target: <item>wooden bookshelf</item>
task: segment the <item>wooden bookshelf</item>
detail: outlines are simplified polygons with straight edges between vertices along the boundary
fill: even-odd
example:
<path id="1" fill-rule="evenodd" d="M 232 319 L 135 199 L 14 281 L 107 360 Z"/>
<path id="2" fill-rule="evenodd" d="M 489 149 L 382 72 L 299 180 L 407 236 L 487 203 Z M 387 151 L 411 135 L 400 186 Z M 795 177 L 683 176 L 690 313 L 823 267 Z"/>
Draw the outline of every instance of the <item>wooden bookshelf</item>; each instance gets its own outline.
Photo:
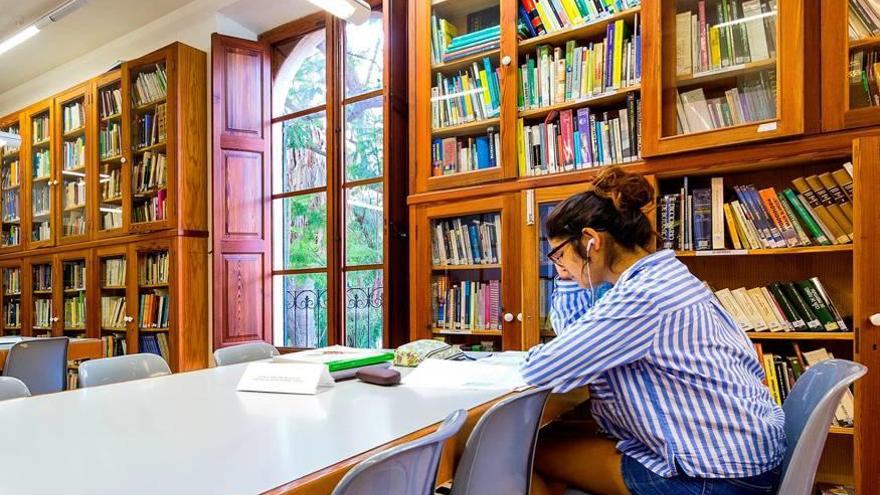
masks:
<path id="1" fill-rule="evenodd" d="M 676 251 L 676 256 L 683 257 L 736 256 L 778 256 L 808 254 L 818 254 L 840 252 L 853 252 L 853 244 L 837 244 L 839 245 L 821 246 L 812 246 L 785 248 L 763 249 L 735 249 L 719 250 L 697 251 Z"/>
<path id="2" fill-rule="evenodd" d="M 825 332 L 817 331 L 815 332 L 747 332 L 748 337 L 752 340 L 756 341 L 769 340 L 794 341 L 806 340 L 807 341 L 854 341 L 854 332 Z"/>
<path id="3" fill-rule="evenodd" d="M 558 45 L 562 45 L 571 40 L 575 40 L 596 37 L 604 34 L 608 24 L 613 23 L 618 20 L 623 20 L 629 23 L 634 22 L 635 16 L 641 12 L 641 7 L 635 7 L 618 13 L 573 27 L 535 37 L 524 39 L 517 44 L 521 53 L 532 49 L 543 44 Z"/>
<path id="4" fill-rule="evenodd" d="M 17 335 L 21 334 L 22 322 L 22 287 L 23 281 L 22 262 L 19 260 L 11 260 L 9 261 L 0 262 L 0 304 L 0 329 L 2 329 L 2 335 Z M 17 273 L 18 286 L 16 291 L 15 284 L 16 275 Z"/>
<path id="5" fill-rule="evenodd" d="M 545 107 L 523 110 L 519 111 L 519 117 L 523 119 L 529 119 L 542 118 L 554 111 L 561 111 L 595 105 L 608 105 L 617 104 L 625 102 L 628 94 L 633 93 L 638 93 L 640 90 L 640 85 L 635 85 L 617 90 L 584 98 L 574 101 L 570 101 Z"/>

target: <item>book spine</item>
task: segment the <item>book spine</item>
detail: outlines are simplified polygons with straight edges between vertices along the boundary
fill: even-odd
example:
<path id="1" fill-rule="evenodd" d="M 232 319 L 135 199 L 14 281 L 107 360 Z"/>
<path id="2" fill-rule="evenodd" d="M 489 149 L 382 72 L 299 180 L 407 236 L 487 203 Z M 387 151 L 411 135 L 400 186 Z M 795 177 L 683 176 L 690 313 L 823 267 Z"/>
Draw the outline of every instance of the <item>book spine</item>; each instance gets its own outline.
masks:
<path id="1" fill-rule="evenodd" d="M 827 331 L 832 331 L 839 330 L 836 320 L 813 284 L 809 280 L 796 282 L 795 285 Z"/>

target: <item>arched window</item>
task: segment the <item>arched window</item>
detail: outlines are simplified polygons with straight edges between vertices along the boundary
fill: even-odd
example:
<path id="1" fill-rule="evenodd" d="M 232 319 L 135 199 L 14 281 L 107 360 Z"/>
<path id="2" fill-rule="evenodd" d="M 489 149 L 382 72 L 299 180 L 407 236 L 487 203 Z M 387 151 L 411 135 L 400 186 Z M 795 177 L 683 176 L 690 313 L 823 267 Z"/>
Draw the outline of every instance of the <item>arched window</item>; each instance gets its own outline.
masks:
<path id="1" fill-rule="evenodd" d="M 273 45 L 274 82 L 272 91 L 273 129 L 273 324 L 276 345 L 291 347 L 318 347 L 334 343 L 362 347 L 385 346 L 384 287 L 387 248 L 384 236 L 386 221 L 385 186 L 386 182 L 385 149 L 384 31 L 382 11 L 375 11 L 368 22 L 356 27 L 328 17 L 325 25 Z"/>

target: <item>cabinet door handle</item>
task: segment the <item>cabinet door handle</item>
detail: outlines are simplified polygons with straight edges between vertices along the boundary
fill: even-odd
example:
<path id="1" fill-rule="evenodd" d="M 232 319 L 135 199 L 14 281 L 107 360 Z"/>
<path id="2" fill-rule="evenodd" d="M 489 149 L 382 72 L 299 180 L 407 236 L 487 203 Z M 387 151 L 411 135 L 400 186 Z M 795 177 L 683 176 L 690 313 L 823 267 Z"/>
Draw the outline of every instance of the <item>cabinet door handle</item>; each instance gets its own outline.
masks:
<path id="1" fill-rule="evenodd" d="M 516 317 L 517 321 L 522 322 L 523 320 L 523 315 L 522 313 L 518 313 Z"/>
<path id="2" fill-rule="evenodd" d="M 514 315 L 511 313 L 505 313 L 503 316 L 504 321 L 508 322 L 512 322 L 514 319 Z"/>
<path id="3" fill-rule="evenodd" d="M 507 55 L 506 55 L 502 57 L 501 62 L 504 67 L 505 65 L 505 67 L 510 65 L 512 61 L 511 57 Z"/>
<path id="4" fill-rule="evenodd" d="M 869 317 L 869 320 L 872 325 L 880 327 L 880 313 L 875 313 Z"/>

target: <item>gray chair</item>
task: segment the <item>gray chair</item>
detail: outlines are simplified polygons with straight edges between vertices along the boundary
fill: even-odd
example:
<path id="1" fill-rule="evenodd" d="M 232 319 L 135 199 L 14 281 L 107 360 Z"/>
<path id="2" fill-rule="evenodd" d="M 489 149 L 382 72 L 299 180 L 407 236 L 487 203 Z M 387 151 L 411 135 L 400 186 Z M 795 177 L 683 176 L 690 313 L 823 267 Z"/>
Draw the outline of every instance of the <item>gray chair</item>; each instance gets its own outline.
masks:
<path id="1" fill-rule="evenodd" d="M 152 353 L 141 353 L 86 361 L 79 365 L 79 386 L 84 388 L 136 380 L 170 375 L 171 371 L 162 357 Z"/>
<path id="2" fill-rule="evenodd" d="M 67 382 L 67 359 L 69 338 L 65 337 L 39 338 L 20 341 L 12 346 L 8 353 L 2 375 L 17 378 L 25 384 L 32 395 L 38 395 L 66 390 Z"/>
<path id="3" fill-rule="evenodd" d="M 213 355 L 217 366 L 224 366 L 259 360 L 266 359 L 279 355 L 278 351 L 273 345 L 263 342 L 254 342 L 229 347 L 221 348 L 214 351 Z"/>
<path id="4" fill-rule="evenodd" d="M 457 410 L 448 416 L 435 432 L 409 443 L 392 448 L 371 457 L 351 469 L 340 481 L 331 495 L 431 495 L 434 491 L 440 456 L 444 442 L 458 432 L 465 421 L 467 414 L 464 410 Z"/>
<path id="5" fill-rule="evenodd" d="M 30 392 L 25 384 L 20 380 L 16 378 L 2 376 L 4 377 L 0 377 L 0 401 L 17 398 L 26 397 L 30 397 Z"/>
<path id="6" fill-rule="evenodd" d="M 456 469 L 451 491 L 451 495 L 477 495 L 495 493 L 510 495 L 525 495 L 529 494 L 535 449 L 543 410 L 553 387 L 541 387 L 513 396 L 494 405 L 481 418 L 468 438 L 463 455 Z"/>
<path id="7" fill-rule="evenodd" d="M 812 492 L 817 468 L 836 409 L 849 386 L 867 373 L 867 368 L 860 364 L 840 359 L 833 359 L 818 363 L 810 367 L 797 381 L 783 404 L 786 417 L 785 430 L 788 450 L 782 466 L 782 480 L 777 495 L 799 495 Z M 870 418 L 860 418 L 869 422 Z"/>

